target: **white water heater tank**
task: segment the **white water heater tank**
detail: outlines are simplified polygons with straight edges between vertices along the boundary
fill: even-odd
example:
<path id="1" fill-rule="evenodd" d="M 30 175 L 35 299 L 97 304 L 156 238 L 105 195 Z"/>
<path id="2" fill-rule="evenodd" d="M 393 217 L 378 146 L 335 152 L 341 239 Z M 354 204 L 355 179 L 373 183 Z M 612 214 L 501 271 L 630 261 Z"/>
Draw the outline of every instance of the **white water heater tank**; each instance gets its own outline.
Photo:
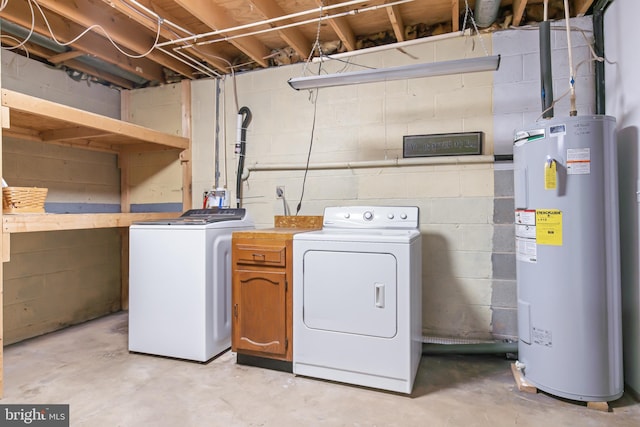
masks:
<path id="1" fill-rule="evenodd" d="M 518 305 L 518 357 L 524 378 L 539 389 L 562 398 L 584 401 L 610 401 L 619 398 L 623 392 L 617 161 L 615 137 L 615 118 L 607 116 L 586 116 L 560 117 L 541 121 L 516 132 L 514 142 L 514 178 L 516 253 Z"/>

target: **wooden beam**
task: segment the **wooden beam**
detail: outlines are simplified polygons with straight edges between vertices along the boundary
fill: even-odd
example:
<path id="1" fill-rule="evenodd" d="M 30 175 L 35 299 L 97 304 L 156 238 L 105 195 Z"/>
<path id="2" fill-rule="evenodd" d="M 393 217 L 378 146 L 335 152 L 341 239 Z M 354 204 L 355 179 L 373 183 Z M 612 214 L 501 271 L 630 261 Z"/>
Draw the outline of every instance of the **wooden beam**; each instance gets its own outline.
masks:
<path id="1" fill-rule="evenodd" d="M 169 12 L 150 0 L 136 0 L 138 2 L 164 19 L 172 22 L 175 26 L 164 25 L 161 29 L 161 36 L 169 40 L 187 37 L 194 35 L 196 31 L 192 31 L 186 23 L 182 22 Z M 232 58 L 229 58 L 213 45 L 204 45 L 196 47 L 197 49 L 186 48 L 183 50 L 188 52 L 196 58 L 204 60 L 219 70 L 224 73 L 230 72 L 230 63 Z M 140 24 L 153 32 L 157 31 L 157 21 L 150 16 L 142 15 L 138 13 L 134 13 L 131 8 L 136 6 L 134 4 L 120 0 L 102 0 L 102 1 Z M 180 27 L 188 32 L 182 31 L 174 26 Z"/>
<path id="2" fill-rule="evenodd" d="M 332 28 L 336 34 L 348 51 L 356 50 L 356 38 L 354 33 L 346 17 L 337 17 L 339 18 L 328 19 L 326 20 Z M 319 7 L 323 5 L 323 0 L 314 0 Z M 334 4 L 336 0 L 328 0 L 325 4 Z M 338 11 L 342 11 L 342 9 L 338 9 Z"/>
<path id="3" fill-rule="evenodd" d="M 513 25 L 518 27 L 521 23 L 523 16 L 527 3 L 528 0 L 514 0 L 512 5 L 513 11 Z"/>
<path id="4" fill-rule="evenodd" d="M 89 32 L 72 44 L 73 48 L 96 57 L 106 62 L 117 66 L 133 74 L 151 81 L 164 82 L 164 74 L 161 66 L 146 58 L 129 58 L 104 43 L 104 38 L 94 33 Z M 1 18 L 26 28 L 30 28 L 32 24 L 31 14 L 27 2 L 10 1 L 0 13 Z M 63 20 L 60 16 L 49 13 L 46 18 L 54 29 L 57 39 L 64 42 L 72 40 L 86 28 L 68 21 Z M 46 37 L 51 37 L 47 28 L 42 20 L 35 20 L 34 32 Z"/>
<path id="5" fill-rule="evenodd" d="M 520 391 L 532 394 L 536 394 L 538 390 L 535 386 L 527 382 L 523 375 L 521 371 L 516 368 L 515 363 L 511 363 L 511 370 L 518 389 Z"/>
<path id="6" fill-rule="evenodd" d="M 53 64 L 57 64 L 79 57 L 85 55 L 85 53 L 77 50 L 72 50 L 51 56 L 46 59 Z"/>
<path id="7" fill-rule="evenodd" d="M 452 25 L 452 32 L 458 32 L 460 29 L 459 23 L 460 17 L 460 9 L 459 0 L 451 0 L 451 13 L 452 19 L 451 17 Z"/>
<path id="8" fill-rule="evenodd" d="M 230 17 L 226 10 L 222 7 L 209 0 L 175 0 L 178 4 L 191 13 L 209 27 L 215 30 L 229 28 L 239 25 L 236 21 Z M 230 40 L 228 41 L 243 52 L 262 67 L 268 67 L 268 62 L 266 58 L 270 55 L 271 51 L 254 36 L 249 36 Z"/>
<path id="9" fill-rule="evenodd" d="M 121 310 L 128 310 L 129 306 L 129 252 L 129 229 L 126 228 L 119 229 L 121 240 L 121 297 Z"/>
<path id="10" fill-rule="evenodd" d="M 2 233 L 2 262 L 9 262 L 10 260 L 10 234 Z"/>
<path id="11" fill-rule="evenodd" d="M 129 227 L 133 222 L 140 221 L 170 219 L 178 217 L 180 213 L 174 212 L 163 212 L 161 213 L 114 213 L 70 214 L 47 214 L 13 215 L 3 215 L 2 230 L 5 233 L 17 233 L 68 230 Z"/>
<path id="12" fill-rule="evenodd" d="M 404 25 L 403 20 L 399 7 L 396 5 L 385 8 L 394 32 L 397 42 L 401 42 L 404 41 Z"/>
<path id="13" fill-rule="evenodd" d="M 131 210 L 131 195 L 129 185 L 131 157 L 132 154 L 124 152 L 118 155 L 118 167 L 120 170 L 120 204 L 122 213 L 129 213 Z M 121 120 L 126 121 L 131 121 L 132 112 L 131 109 L 131 91 L 121 91 Z"/>
<path id="14" fill-rule="evenodd" d="M 300 57 L 306 59 L 308 56 L 313 43 L 308 40 L 298 28 L 293 27 L 280 30 L 278 32 L 280 36 L 287 44 L 293 48 Z M 249 0 L 262 14 L 267 20 L 288 14 L 273 0 Z M 292 22 L 289 20 L 281 21 L 271 27 Z"/>
<path id="15" fill-rule="evenodd" d="M 102 3 L 95 3 L 88 0 L 76 0 L 72 2 L 63 2 L 56 0 L 38 0 L 40 5 L 80 25 L 85 28 L 98 24 L 109 34 L 112 40 L 123 48 L 131 51 L 135 54 L 141 54 L 146 52 L 152 47 L 155 40 L 155 34 L 140 31 L 140 27 L 132 24 L 132 20 L 120 14 L 114 14 L 112 8 L 100 7 Z M 183 63 L 168 56 L 161 52 L 152 50 L 146 57 L 186 77 L 193 78 L 193 69 Z"/>
<path id="16" fill-rule="evenodd" d="M 587 12 L 593 3 L 593 0 L 573 0 L 573 4 L 572 11 L 573 12 L 572 16 L 584 16 Z"/>
<path id="17" fill-rule="evenodd" d="M 189 146 L 186 150 L 182 151 L 180 155 L 180 160 L 182 172 L 182 198 L 183 212 L 191 208 L 193 200 L 192 197 L 192 170 L 193 166 L 192 157 L 191 134 L 191 122 L 192 118 L 191 101 L 191 82 L 188 80 L 183 80 L 181 83 L 182 135 L 190 141 Z"/>

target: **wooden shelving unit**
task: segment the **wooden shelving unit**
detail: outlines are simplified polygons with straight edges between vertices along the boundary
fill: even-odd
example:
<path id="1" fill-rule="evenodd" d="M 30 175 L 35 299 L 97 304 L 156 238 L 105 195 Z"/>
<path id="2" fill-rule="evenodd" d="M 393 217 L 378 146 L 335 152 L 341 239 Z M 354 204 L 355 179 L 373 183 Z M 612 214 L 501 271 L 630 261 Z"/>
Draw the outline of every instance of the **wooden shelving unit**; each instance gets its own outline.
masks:
<path id="1" fill-rule="evenodd" d="M 5 89 L 0 89 L 0 120 L 3 135 L 28 140 L 118 154 L 119 165 L 128 165 L 127 158 L 129 154 L 163 150 L 174 150 L 183 167 L 183 190 L 190 193 L 191 169 L 189 162 L 191 146 L 190 138 L 180 135 L 173 135 L 146 128 L 135 124 L 118 120 Z M 128 174 L 125 167 L 121 169 L 121 213 L 71 214 L 32 214 L 2 215 L 2 234 L 1 245 L 3 262 L 10 261 L 10 234 L 15 233 L 104 228 L 122 228 L 122 297 L 123 303 L 128 295 L 128 238 L 127 227 L 136 221 L 177 217 L 177 213 L 130 213 L 130 199 L 128 189 Z M 2 319 L 2 276 L 0 271 L 0 398 L 2 394 L 3 378 L 2 357 L 3 334 Z M 192 197 L 183 195 L 183 208 Z M 190 117 L 190 111 L 183 111 L 183 117 Z M 189 87 L 185 85 L 183 95 L 189 92 Z M 183 132 L 188 133 L 189 128 L 183 124 Z M 183 107 L 191 104 L 183 99 Z"/>
<path id="2" fill-rule="evenodd" d="M 140 152 L 155 150 L 185 150 L 190 148 L 190 140 L 186 137 L 168 134 L 118 120 L 8 90 L 2 88 L 1 93 L 2 119 L 3 134 L 17 138 L 115 153 Z"/>

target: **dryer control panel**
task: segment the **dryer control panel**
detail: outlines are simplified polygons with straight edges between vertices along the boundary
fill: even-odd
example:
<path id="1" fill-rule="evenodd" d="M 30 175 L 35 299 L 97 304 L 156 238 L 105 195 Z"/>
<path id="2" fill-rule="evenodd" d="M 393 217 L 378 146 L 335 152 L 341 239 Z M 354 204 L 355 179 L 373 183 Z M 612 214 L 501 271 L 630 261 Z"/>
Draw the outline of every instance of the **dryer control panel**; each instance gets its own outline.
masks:
<path id="1" fill-rule="evenodd" d="M 416 206 L 346 206 L 344 207 L 328 207 L 324 209 L 323 229 L 390 229 L 415 229 L 419 227 L 419 208 Z"/>

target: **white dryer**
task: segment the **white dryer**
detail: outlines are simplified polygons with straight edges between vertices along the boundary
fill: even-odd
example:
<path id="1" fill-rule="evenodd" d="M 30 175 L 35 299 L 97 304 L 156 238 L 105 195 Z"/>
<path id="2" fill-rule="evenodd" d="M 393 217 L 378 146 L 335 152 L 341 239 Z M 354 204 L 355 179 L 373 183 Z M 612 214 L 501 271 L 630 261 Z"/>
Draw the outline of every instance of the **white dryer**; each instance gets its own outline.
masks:
<path id="1" fill-rule="evenodd" d="M 293 370 L 295 374 L 411 394 L 422 351 L 421 277 L 422 273 L 421 236 L 419 229 L 419 211 L 417 207 L 366 206 L 330 207 L 324 210 L 323 230 L 296 234 L 293 239 L 294 260 L 293 271 L 294 304 L 293 325 Z"/>
<path id="2" fill-rule="evenodd" d="M 130 228 L 129 319 L 129 351 L 205 362 L 230 347 L 231 319 L 231 240 L 233 231 L 253 229 L 254 225 L 244 209 L 191 209 L 175 219 L 135 223 Z"/>

